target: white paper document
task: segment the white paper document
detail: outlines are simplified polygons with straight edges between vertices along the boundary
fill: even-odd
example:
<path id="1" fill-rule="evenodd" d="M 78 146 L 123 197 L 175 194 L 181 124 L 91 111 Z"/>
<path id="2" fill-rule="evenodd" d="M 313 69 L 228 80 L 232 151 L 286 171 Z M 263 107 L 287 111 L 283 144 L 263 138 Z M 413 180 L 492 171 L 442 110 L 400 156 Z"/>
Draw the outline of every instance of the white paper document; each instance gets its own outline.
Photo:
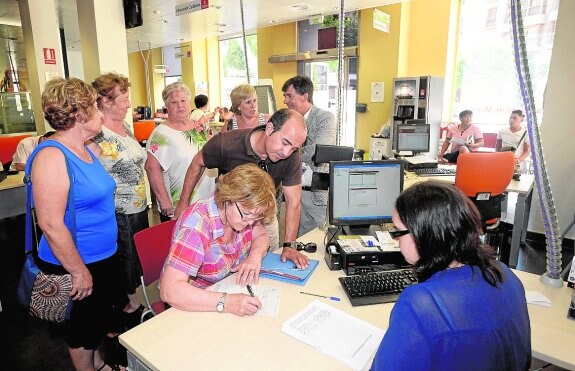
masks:
<path id="1" fill-rule="evenodd" d="M 266 316 L 277 317 L 278 315 L 281 296 L 282 291 L 281 288 L 265 286 L 255 286 L 251 286 L 255 296 L 262 302 L 262 306 L 255 315 L 260 316 Z M 207 289 L 211 291 L 224 292 L 231 294 L 243 293 L 249 295 L 246 287 L 243 287 L 234 283 L 225 282 L 225 280 L 214 284 Z"/>
<path id="2" fill-rule="evenodd" d="M 538 305 L 543 306 L 551 306 L 552 304 L 550 300 L 545 296 L 541 293 L 537 291 L 527 290 L 525 290 L 525 295 L 527 303 L 530 304 Z"/>
<path id="3" fill-rule="evenodd" d="M 380 244 L 382 251 L 389 252 L 399 252 L 399 243 L 398 241 L 393 239 L 389 233 L 388 231 L 376 231 L 376 236 L 380 243 Z"/>
<path id="4" fill-rule="evenodd" d="M 364 368 L 379 346 L 385 331 L 322 302 L 315 300 L 283 324 L 282 331 L 287 334 L 337 359 L 353 369 L 359 370 Z"/>

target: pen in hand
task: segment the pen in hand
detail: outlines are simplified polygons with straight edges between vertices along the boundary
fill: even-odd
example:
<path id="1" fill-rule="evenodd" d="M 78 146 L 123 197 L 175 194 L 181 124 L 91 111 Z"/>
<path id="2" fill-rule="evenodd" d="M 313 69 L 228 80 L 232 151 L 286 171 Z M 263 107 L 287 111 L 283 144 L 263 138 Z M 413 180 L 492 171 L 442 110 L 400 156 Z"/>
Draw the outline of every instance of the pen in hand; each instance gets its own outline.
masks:
<path id="1" fill-rule="evenodd" d="M 246 285 L 248 291 L 251 297 L 255 297 L 254 293 L 250 285 Z"/>

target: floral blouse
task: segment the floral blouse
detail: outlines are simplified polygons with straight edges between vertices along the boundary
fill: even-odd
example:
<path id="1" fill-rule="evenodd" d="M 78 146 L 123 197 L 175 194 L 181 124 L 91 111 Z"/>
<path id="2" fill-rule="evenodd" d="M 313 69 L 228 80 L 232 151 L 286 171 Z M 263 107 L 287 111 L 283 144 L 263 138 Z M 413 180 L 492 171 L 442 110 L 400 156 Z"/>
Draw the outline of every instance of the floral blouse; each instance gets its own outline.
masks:
<path id="1" fill-rule="evenodd" d="M 140 146 L 126 122 L 123 123 L 127 133 L 125 137 L 118 134 L 104 126 L 102 128 L 102 132 L 92 139 L 101 149 L 100 161 L 108 173 L 112 176 L 116 183 L 115 200 L 116 213 L 131 214 L 143 211 L 146 207 L 146 193 L 144 164 L 147 156 L 145 149 Z"/>

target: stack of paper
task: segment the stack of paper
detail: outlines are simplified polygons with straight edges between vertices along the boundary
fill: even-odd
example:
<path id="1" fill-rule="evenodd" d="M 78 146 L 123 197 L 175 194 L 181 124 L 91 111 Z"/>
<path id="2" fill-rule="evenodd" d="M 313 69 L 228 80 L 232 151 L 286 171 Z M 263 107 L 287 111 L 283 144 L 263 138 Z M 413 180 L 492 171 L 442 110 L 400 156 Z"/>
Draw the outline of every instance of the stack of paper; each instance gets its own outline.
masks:
<path id="1" fill-rule="evenodd" d="M 314 301 L 282 325 L 282 331 L 287 334 L 310 345 L 319 350 L 337 359 L 353 369 L 359 370 L 364 368 L 379 346 L 385 331 L 359 319 L 319 301 Z"/>
<path id="2" fill-rule="evenodd" d="M 277 317 L 279 310 L 280 300 L 282 292 L 281 288 L 262 286 L 251 286 L 255 296 L 259 299 L 263 306 L 258 311 L 255 315 Z M 211 286 L 206 290 L 218 292 L 225 292 L 229 294 L 233 294 L 242 293 L 248 295 L 250 295 L 246 288 L 236 284 L 228 279 L 225 279 Z M 235 276 L 231 276 L 235 279 Z"/>
<path id="3" fill-rule="evenodd" d="M 310 259 L 309 266 L 305 269 L 298 269 L 292 261 L 288 260 L 285 262 L 281 262 L 281 254 L 269 253 L 263 258 L 262 265 L 260 272 L 260 277 L 268 278 L 303 286 L 308 281 L 318 264 L 318 260 Z"/>

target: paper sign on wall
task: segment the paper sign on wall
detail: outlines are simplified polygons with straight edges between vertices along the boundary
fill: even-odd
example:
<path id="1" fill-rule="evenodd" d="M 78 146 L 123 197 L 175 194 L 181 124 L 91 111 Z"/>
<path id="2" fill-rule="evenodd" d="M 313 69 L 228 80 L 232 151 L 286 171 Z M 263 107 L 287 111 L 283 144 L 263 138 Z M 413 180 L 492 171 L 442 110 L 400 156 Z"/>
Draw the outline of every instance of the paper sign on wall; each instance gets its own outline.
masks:
<path id="1" fill-rule="evenodd" d="M 389 33 L 390 29 L 390 22 L 391 16 L 377 9 L 373 9 L 373 28 L 384 32 Z"/>
<path id="2" fill-rule="evenodd" d="M 384 102 L 384 82 L 372 82 L 371 85 L 371 102 Z"/>
<path id="3" fill-rule="evenodd" d="M 43 52 L 44 60 L 45 64 L 50 64 L 55 65 L 56 63 L 56 56 L 55 49 L 51 48 L 43 48 Z"/>

